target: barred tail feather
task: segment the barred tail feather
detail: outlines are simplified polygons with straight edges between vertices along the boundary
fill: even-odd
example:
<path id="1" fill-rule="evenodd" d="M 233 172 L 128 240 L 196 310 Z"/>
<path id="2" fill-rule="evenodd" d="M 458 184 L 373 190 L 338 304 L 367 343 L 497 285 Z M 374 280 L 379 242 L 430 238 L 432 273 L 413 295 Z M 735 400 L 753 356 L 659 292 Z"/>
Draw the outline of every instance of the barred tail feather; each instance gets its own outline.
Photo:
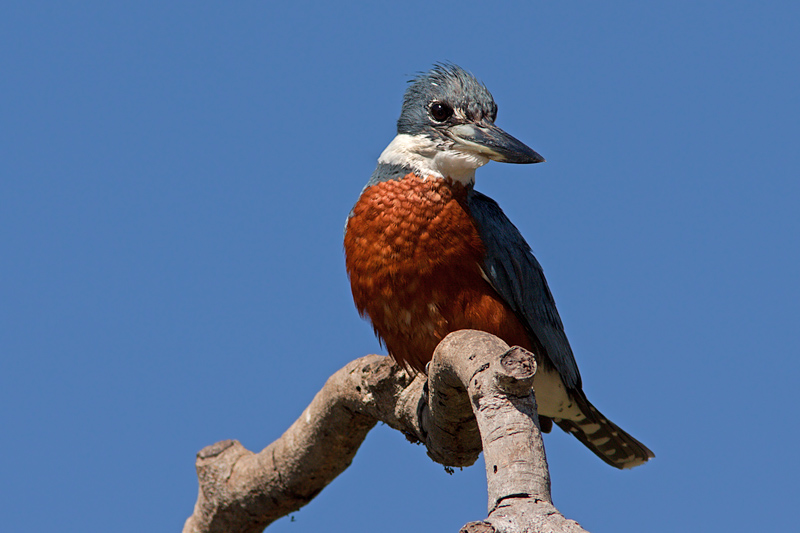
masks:
<path id="1" fill-rule="evenodd" d="M 640 442 L 603 416 L 582 394 L 574 394 L 572 398 L 577 404 L 584 417 L 582 420 L 554 419 L 555 423 L 563 430 L 573 435 L 607 464 L 620 469 L 632 468 L 642 464 L 654 457 L 654 453 Z"/>

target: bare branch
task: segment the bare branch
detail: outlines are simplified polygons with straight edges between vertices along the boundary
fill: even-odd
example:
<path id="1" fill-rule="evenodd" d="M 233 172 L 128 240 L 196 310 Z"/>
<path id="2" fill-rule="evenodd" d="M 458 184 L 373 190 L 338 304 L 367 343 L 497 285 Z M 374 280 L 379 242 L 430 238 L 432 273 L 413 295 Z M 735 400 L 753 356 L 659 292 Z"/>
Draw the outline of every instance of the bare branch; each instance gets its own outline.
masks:
<path id="1" fill-rule="evenodd" d="M 430 367 L 431 383 L 435 376 L 455 374 L 466 389 L 472 404 L 482 440 L 487 476 L 489 518 L 482 522 L 474 522 L 464 526 L 462 532 L 479 533 L 567 532 L 577 533 L 586 531 L 575 522 L 564 518 L 551 503 L 550 481 L 533 392 L 533 379 L 537 368 L 533 354 L 519 347 L 510 348 L 501 339 L 485 333 L 473 331 L 460 331 L 447 336 L 438 346 Z"/>
<path id="2" fill-rule="evenodd" d="M 483 448 L 485 454 L 489 495 L 489 516 L 486 521 L 467 524 L 462 532 L 584 531 L 575 522 L 565 519 L 551 504 L 549 475 L 540 434 L 532 387 L 536 364 L 532 354 L 520 348 L 510 349 L 503 341 L 486 333 L 466 330 L 449 335 L 439 344 L 429 368 L 429 376 L 412 376 L 386 357 L 371 355 L 353 361 L 333 375 L 296 422 L 281 437 L 259 453 L 248 452 L 238 441 L 224 441 L 200 450 L 196 463 L 200 488 L 194 514 L 185 522 L 184 533 L 259 532 L 273 521 L 304 506 L 349 465 L 369 430 L 380 420 L 405 434 L 409 440 L 425 443 L 431 459 L 448 466 L 467 466 L 473 464 Z"/>

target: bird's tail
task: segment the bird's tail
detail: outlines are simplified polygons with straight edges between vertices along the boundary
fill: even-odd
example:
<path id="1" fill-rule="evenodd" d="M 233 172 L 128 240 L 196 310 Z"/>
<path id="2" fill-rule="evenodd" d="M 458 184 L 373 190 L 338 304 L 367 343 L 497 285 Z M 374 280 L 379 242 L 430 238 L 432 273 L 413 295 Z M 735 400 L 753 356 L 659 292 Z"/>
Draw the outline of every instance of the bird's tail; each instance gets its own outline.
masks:
<path id="1" fill-rule="evenodd" d="M 583 395 L 579 393 L 571 395 L 583 415 L 583 420 L 554 419 L 555 423 L 563 430 L 573 435 L 588 448 L 609 465 L 621 469 L 633 468 L 644 463 L 654 457 L 654 453 L 644 445 L 606 418 Z"/>

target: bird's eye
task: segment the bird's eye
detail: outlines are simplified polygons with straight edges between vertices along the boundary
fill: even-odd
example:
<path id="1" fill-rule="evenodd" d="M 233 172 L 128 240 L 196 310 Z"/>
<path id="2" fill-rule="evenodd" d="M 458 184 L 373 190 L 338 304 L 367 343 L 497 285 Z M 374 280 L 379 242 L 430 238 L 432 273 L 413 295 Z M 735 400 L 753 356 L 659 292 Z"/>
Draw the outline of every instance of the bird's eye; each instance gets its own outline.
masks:
<path id="1" fill-rule="evenodd" d="M 438 122 L 442 122 L 449 118 L 449 117 L 453 115 L 453 109 L 449 106 L 441 102 L 433 102 L 430 106 L 430 114 L 432 118 Z"/>

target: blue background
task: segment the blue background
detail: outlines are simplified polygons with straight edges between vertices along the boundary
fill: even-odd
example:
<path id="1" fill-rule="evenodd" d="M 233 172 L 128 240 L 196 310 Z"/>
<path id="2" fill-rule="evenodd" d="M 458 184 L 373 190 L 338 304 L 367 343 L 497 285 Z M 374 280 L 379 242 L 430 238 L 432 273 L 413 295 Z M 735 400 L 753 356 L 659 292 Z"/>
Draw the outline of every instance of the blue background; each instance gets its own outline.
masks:
<path id="1" fill-rule="evenodd" d="M 348 4 L 325 2 L 7 2 L 0 17 L 0 432 L 2 443 L 0 514 L 4 531 L 178 531 L 196 500 L 195 451 L 228 437 L 258 451 L 279 436 L 301 412 L 331 373 L 355 358 L 381 349 L 353 307 L 343 263 L 343 222 L 384 146 L 392 139 L 406 81 L 438 60 L 455 61 L 487 84 L 499 106 L 498 124 L 545 156 L 548 163 L 534 166 L 491 164 L 477 172 L 477 188 L 496 199 L 530 242 L 546 271 L 593 403 L 655 451 L 656 460 L 632 471 L 616 472 L 560 431 L 546 438 L 556 506 L 591 531 L 776 531 L 796 528 L 800 286 L 799 280 L 800 10 L 796 2 L 544 3 L 421 2 Z M 380 426 L 371 433 L 350 468 L 301 511 L 274 524 L 269 531 L 451 531 L 486 514 L 483 463 L 450 476 L 398 433 Z"/>

